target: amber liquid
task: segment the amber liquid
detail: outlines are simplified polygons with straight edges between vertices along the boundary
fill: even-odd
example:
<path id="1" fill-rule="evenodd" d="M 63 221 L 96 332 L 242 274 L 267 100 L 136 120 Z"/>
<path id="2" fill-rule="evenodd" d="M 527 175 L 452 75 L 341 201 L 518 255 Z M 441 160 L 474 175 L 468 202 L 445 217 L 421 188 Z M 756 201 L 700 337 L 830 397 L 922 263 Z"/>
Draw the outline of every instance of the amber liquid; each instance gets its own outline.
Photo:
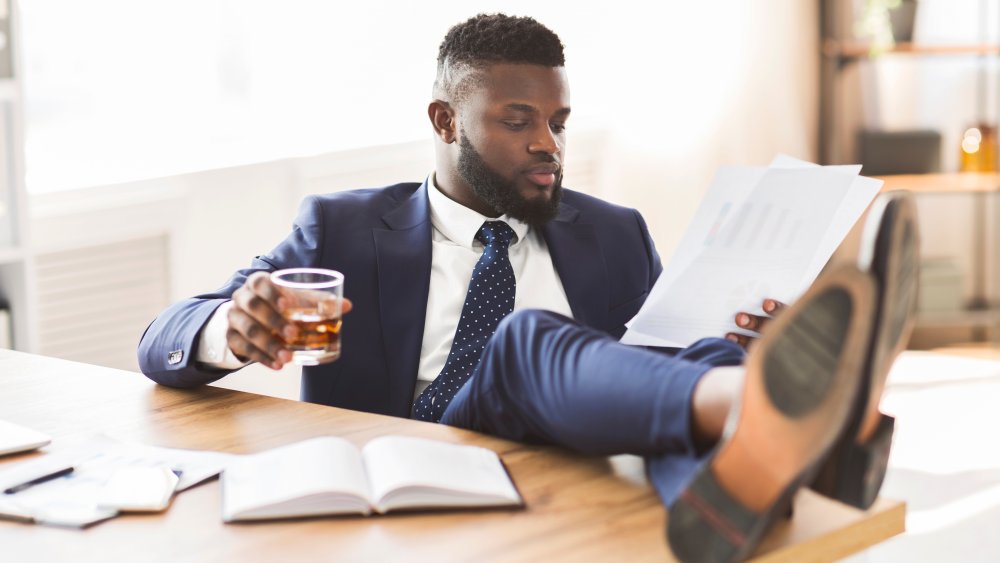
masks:
<path id="1" fill-rule="evenodd" d="M 298 337 L 286 341 L 288 348 L 296 352 L 306 352 L 313 357 L 328 359 L 339 356 L 340 348 L 340 332 L 343 320 L 339 317 L 323 317 L 314 309 L 292 309 L 285 312 L 286 317 L 298 330 Z"/>

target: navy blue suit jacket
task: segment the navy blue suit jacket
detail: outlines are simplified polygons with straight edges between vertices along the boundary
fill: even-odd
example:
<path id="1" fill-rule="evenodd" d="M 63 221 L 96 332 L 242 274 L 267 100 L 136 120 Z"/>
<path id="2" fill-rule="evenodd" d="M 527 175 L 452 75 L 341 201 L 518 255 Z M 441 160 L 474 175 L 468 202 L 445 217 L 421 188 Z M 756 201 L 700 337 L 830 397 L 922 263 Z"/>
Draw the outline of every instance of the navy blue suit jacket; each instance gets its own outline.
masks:
<path id="1" fill-rule="evenodd" d="M 432 230 L 426 182 L 306 197 L 289 236 L 272 251 L 253 260 L 251 267 L 239 271 L 218 291 L 178 302 L 161 313 L 146 330 L 137 349 L 142 372 L 160 384 L 185 388 L 217 380 L 229 372 L 206 369 L 195 360 L 199 333 L 214 311 L 234 293 L 254 271 L 297 267 L 333 268 L 345 274 L 345 296 L 353 301 L 353 311 L 345 318 L 341 358 L 331 364 L 303 368 L 301 397 L 305 401 L 407 418 L 411 409 L 422 340 L 430 278 Z M 566 189 L 557 216 L 541 230 L 564 288 L 575 319 L 618 338 L 624 333 L 624 323 L 637 313 L 663 267 L 639 212 Z M 519 285 L 517 291 L 532 291 Z"/>

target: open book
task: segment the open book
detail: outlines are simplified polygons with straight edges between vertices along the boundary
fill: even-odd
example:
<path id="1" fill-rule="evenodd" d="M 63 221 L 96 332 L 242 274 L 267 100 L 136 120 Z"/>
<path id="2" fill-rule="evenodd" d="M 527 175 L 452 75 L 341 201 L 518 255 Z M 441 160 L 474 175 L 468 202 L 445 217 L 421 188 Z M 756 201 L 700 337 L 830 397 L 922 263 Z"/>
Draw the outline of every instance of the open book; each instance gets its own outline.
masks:
<path id="1" fill-rule="evenodd" d="M 271 519 L 355 513 L 365 515 L 403 509 L 473 507 L 520 506 L 524 503 L 495 452 L 480 447 L 450 444 L 426 439 L 385 435 L 370 441 L 360 452 L 350 441 L 335 437 L 319 437 L 244 457 L 231 463 L 222 474 L 223 521 Z"/>

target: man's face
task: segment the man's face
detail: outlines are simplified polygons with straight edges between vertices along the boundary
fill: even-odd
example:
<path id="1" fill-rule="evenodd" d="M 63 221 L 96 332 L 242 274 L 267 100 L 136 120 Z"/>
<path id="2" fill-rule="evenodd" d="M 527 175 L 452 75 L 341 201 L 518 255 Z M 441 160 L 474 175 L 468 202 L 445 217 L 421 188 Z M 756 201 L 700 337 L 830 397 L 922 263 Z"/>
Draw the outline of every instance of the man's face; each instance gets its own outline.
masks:
<path id="1" fill-rule="evenodd" d="M 563 69 L 526 64 L 494 64 L 484 71 L 484 78 L 463 103 L 460 116 L 458 172 L 478 197 L 500 214 L 507 214 L 537 227 L 554 218 L 561 196 L 562 164 L 565 148 L 565 124 L 570 114 L 568 87 Z"/>

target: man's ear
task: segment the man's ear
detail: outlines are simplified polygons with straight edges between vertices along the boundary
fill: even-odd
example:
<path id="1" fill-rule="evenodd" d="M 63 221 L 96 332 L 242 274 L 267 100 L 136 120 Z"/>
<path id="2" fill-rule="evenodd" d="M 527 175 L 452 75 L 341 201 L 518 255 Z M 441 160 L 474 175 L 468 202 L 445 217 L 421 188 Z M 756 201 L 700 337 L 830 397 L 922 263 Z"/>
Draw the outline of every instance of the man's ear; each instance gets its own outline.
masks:
<path id="1" fill-rule="evenodd" d="M 428 115 L 434 129 L 436 135 L 444 142 L 448 144 L 455 142 L 456 138 L 457 125 L 457 121 L 455 113 L 450 104 L 441 100 L 434 99 L 428 106 Z"/>

